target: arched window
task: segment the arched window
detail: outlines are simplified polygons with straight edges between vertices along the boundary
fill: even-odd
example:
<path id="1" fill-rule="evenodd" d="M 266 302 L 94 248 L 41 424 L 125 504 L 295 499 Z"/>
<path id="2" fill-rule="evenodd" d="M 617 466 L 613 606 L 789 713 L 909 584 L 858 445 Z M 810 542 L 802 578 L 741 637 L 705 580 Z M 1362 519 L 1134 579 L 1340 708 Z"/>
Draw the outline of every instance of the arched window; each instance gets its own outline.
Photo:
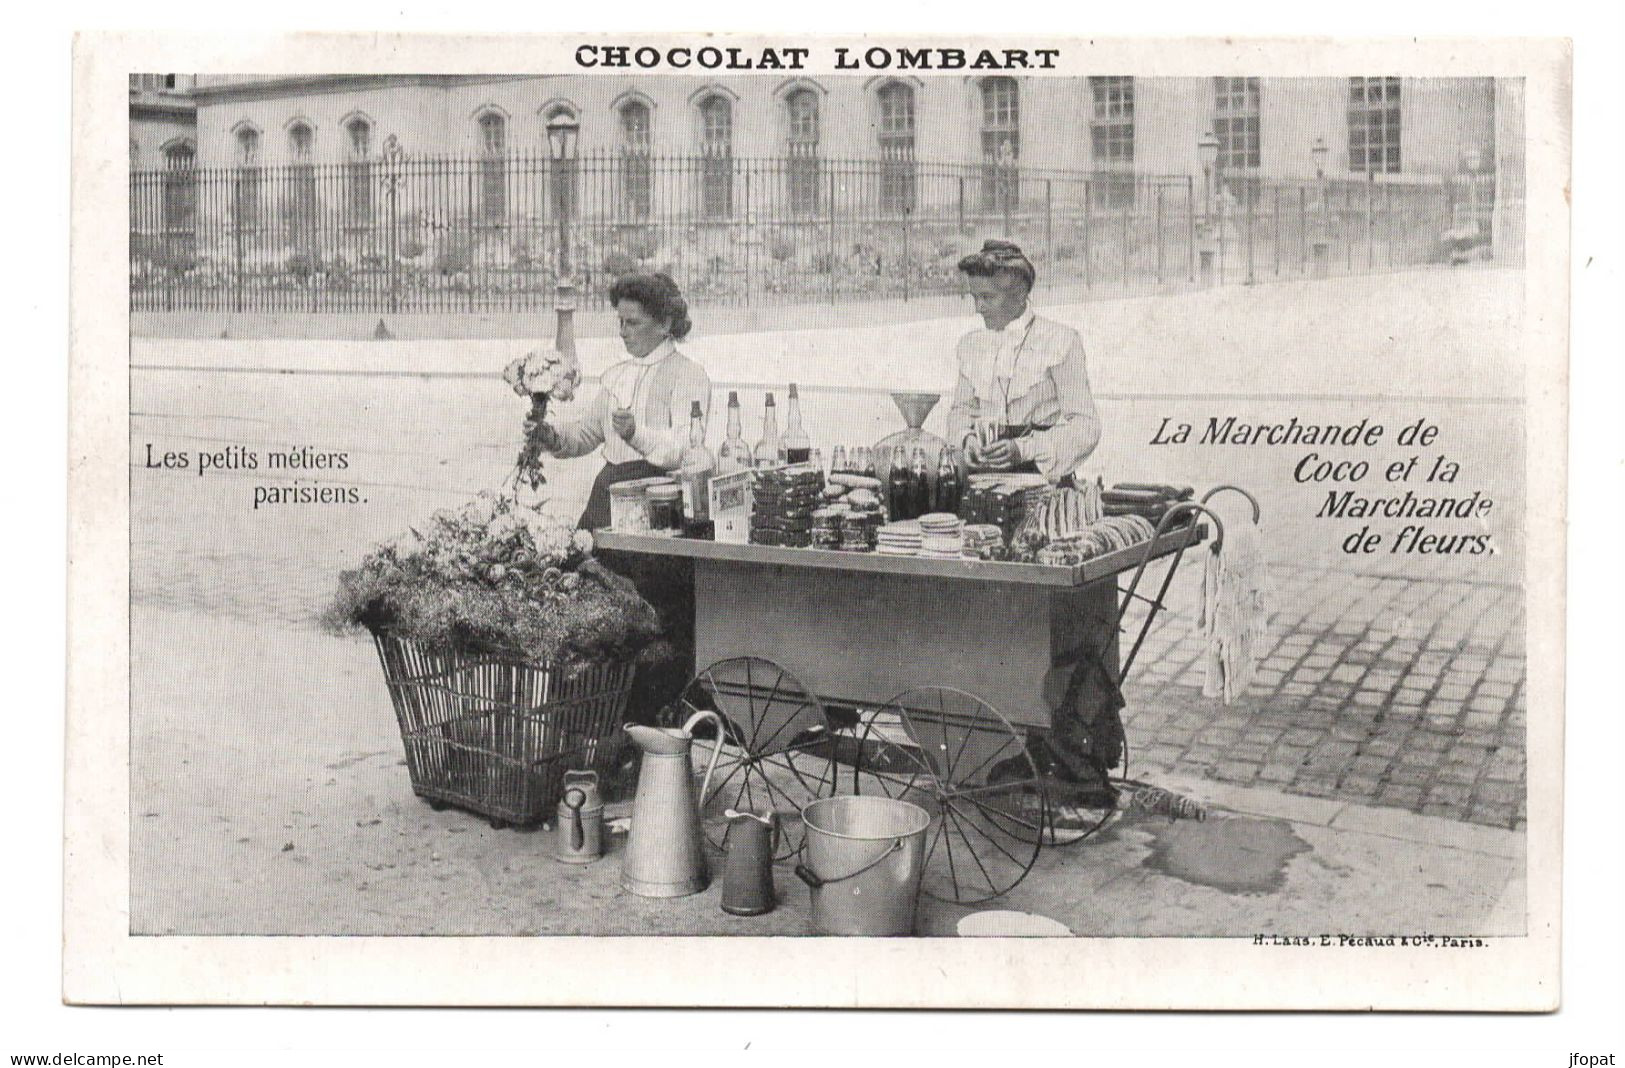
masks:
<path id="1" fill-rule="evenodd" d="M 883 167 L 881 189 L 882 211 L 897 214 L 913 211 L 915 205 L 915 94 L 912 86 L 899 82 L 888 82 L 877 91 L 878 116 L 877 133 Z"/>
<path id="2" fill-rule="evenodd" d="M 619 109 L 622 162 L 622 213 L 631 218 L 647 218 L 652 212 L 652 169 L 650 159 L 652 136 L 652 116 L 649 106 L 640 99 L 626 101 Z"/>
<path id="3" fill-rule="evenodd" d="M 704 216 L 710 218 L 725 218 L 731 215 L 731 202 L 733 167 L 732 156 L 733 114 L 731 101 L 719 93 L 714 93 L 700 102 L 701 152 L 703 159 L 701 190 L 701 209 Z"/>
<path id="4" fill-rule="evenodd" d="M 188 142 L 182 141 L 166 146 L 163 150 L 165 172 L 163 186 L 163 224 L 167 231 L 189 231 L 193 227 L 196 211 L 195 147 Z"/>
<path id="5" fill-rule="evenodd" d="M 345 199 L 346 215 L 352 223 L 370 223 L 373 213 L 372 137 L 373 131 L 371 121 L 357 115 L 345 121 L 343 127 L 348 148 L 347 178 Z"/>
<path id="6" fill-rule="evenodd" d="M 817 93 L 808 87 L 793 90 L 785 99 L 788 122 L 787 146 L 789 159 L 788 175 L 791 212 L 801 214 L 816 214 L 819 209 L 819 166 L 820 108 Z"/>
<path id="7" fill-rule="evenodd" d="M 480 216 L 486 223 L 499 223 L 506 217 L 507 197 L 507 121 L 503 115 L 494 111 L 484 111 L 477 119 L 480 147 Z"/>
<path id="8" fill-rule="evenodd" d="M 261 186 L 260 157 L 261 139 L 259 131 L 249 126 L 241 126 L 235 131 L 236 159 L 237 166 L 234 176 L 234 195 L 236 226 L 243 229 L 257 228 L 261 221 Z"/>
<path id="9" fill-rule="evenodd" d="M 289 155 L 295 163 L 309 163 L 312 159 L 314 140 L 314 132 L 309 124 L 297 122 L 288 128 Z"/>
<path id="10" fill-rule="evenodd" d="M 305 234 L 313 231 L 316 225 L 318 208 L 315 170 L 313 162 L 314 130 L 307 122 L 297 121 L 288 127 L 289 154 L 294 163 L 291 172 L 291 195 L 285 203 L 283 209 L 288 225 L 297 233 Z"/>
<path id="11" fill-rule="evenodd" d="M 997 76 L 984 79 L 980 86 L 981 110 L 981 144 L 984 167 L 984 209 L 996 211 L 1014 208 L 1019 191 L 1020 119 L 1019 85 L 1013 77 Z"/>

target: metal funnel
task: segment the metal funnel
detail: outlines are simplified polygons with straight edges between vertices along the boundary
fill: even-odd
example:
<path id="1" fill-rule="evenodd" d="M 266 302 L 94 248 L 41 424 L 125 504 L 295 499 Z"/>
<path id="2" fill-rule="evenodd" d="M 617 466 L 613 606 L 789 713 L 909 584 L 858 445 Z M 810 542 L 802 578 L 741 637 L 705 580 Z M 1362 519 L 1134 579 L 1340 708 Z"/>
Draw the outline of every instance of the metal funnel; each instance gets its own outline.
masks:
<path id="1" fill-rule="evenodd" d="M 924 392 L 891 392 L 891 397 L 903 416 L 908 427 L 912 429 L 919 429 L 941 398 L 941 394 Z"/>

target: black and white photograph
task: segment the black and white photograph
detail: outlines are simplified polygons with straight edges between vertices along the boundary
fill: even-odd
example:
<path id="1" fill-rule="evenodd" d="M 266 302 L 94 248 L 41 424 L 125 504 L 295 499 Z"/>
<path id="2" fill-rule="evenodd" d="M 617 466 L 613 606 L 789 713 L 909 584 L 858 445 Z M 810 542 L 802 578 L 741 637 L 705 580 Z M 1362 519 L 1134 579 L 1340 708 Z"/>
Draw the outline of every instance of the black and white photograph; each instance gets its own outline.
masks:
<path id="1" fill-rule="evenodd" d="M 100 438 L 128 461 L 102 472 L 96 624 L 128 653 L 93 667 L 108 745 L 70 729 L 70 751 L 104 769 L 82 802 L 123 845 L 86 924 L 127 948 L 85 952 L 66 977 L 70 1001 L 110 997 L 92 962 L 128 952 L 160 960 L 138 1001 L 283 1001 L 292 957 L 385 945 L 379 1003 L 1533 1009 L 1553 1007 L 1561 792 L 1564 405 L 1567 225 L 1567 54 L 1560 42 L 1504 42 L 1472 59 L 1438 46 L 1186 44 L 1175 55 L 1085 39 L 584 35 L 546 37 L 526 62 L 470 46 L 464 63 L 313 65 L 291 45 L 258 50 L 263 66 L 109 48 L 95 57 L 99 115 L 99 186 L 127 199 L 127 263 L 109 212 L 96 292 L 128 306 L 123 351 L 94 354 Z M 180 959 L 194 947 L 264 961 L 269 980 L 209 988 Z M 526 970 L 521 984 L 426 987 L 408 963 L 445 951 L 465 970 Z M 650 953 L 670 962 L 633 975 L 568 976 L 567 962 Z M 941 958 L 947 979 L 902 988 L 881 979 Z M 127 170 L 108 130 L 128 129 Z"/>

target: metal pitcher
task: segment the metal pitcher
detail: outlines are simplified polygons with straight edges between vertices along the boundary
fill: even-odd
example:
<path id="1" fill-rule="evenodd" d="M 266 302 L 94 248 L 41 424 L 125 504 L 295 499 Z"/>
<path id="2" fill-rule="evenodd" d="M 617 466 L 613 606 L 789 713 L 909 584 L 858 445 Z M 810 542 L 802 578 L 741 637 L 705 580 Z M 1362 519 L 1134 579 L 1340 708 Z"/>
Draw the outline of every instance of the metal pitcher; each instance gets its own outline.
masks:
<path id="1" fill-rule="evenodd" d="M 725 815 L 732 825 L 728 839 L 727 859 L 725 864 L 721 908 L 730 915 L 755 916 L 772 911 L 776 903 L 772 864 L 779 827 L 776 813 L 739 812 L 728 808 Z"/>
<path id="2" fill-rule="evenodd" d="M 595 862 L 602 856 L 603 808 L 597 772 L 572 770 L 565 773 L 563 795 L 558 805 L 555 827 L 555 858 L 566 863 L 583 864 Z"/>
<path id="3" fill-rule="evenodd" d="M 700 813 L 721 748 L 724 726 L 716 712 L 700 711 L 691 716 L 680 729 L 627 724 L 622 727 L 642 752 L 638 786 L 633 805 L 629 838 L 625 851 L 621 885 L 630 892 L 644 897 L 675 897 L 691 895 L 705 890 L 709 883 Z M 714 720 L 718 736 L 697 797 L 694 786 L 690 755 L 694 738 L 691 728 L 702 719 Z"/>

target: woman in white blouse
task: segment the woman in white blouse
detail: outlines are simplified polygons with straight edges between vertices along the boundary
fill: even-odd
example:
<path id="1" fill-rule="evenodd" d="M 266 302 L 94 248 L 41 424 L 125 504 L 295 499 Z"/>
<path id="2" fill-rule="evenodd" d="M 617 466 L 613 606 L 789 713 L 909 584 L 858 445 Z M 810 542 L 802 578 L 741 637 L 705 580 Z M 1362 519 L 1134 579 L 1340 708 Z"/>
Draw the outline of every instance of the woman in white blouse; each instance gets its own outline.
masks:
<path id="1" fill-rule="evenodd" d="M 1036 315 L 1028 303 L 1037 272 L 1017 245 L 989 239 L 980 251 L 958 262 L 984 327 L 964 335 L 957 347 L 958 378 L 948 418 L 949 441 L 964 446 L 972 470 L 1042 473 L 1052 485 L 1068 485 L 1100 441 L 1101 424 L 1089 387 L 1082 339 L 1074 329 Z M 1038 765 L 1070 785 L 1060 798 L 1057 826 L 1067 825 L 1074 807 L 1111 807 L 1117 795 L 1108 774 L 1121 760 L 1124 733 L 1119 711 L 1123 701 L 1114 670 L 1106 671 L 1101 635 L 1086 635 L 1077 656 L 1066 705 L 1051 709 L 1051 730 L 1029 733 L 1029 748 Z M 1107 602 L 1115 604 L 1115 584 Z"/>
<path id="2" fill-rule="evenodd" d="M 663 273 L 622 277 L 610 289 L 610 300 L 618 315 L 620 335 L 628 356 L 603 374 L 601 390 L 580 417 L 542 428 L 543 447 L 559 458 L 578 457 L 601 448 L 605 463 L 596 477 L 578 526 L 594 531 L 610 525 L 609 487 L 618 482 L 667 474 L 677 469 L 688 437 L 693 402 L 708 416 L 712 386 L 704 368 L 675 347 L 692 329 L 686 302 L 675 282 Z M 632 718 L 647 721 L 679 694 L 693 672 L 694 626 L 694 582 L 692 561 L 683 558 L 597 550 L 596 556 L 608 567 L 631 580 L 658 613 L 674 655 L 663 663 L 640 666 L 630 701 Z"/>
<path id="3" fill-rule="evenodd" d="M 612 286 L 609 298 L 619 317 L 620 335 L 629 357 L 605 371 L 600 392 L 581 417 L 543 428 L 543 444 L 553 455 L 563 458 L 583 456 L 601 447 L 605 463 L 596 478 L 579 526 L 592 531 L 609 525 L 609 486 L 619 482 L 668 474 L 680 466 L 681 453 L 688 440 L 691 406 L 696 400 L 708 417 L 712 384 L 703 368 L 675 347 L 692 329 L 687 306 L 676 284 L 664 274 L 626 276 Z"/>
<path id="4" fill-rule="evenodd" d="M 1100 436 L 1100 422 L 1089 386 L 1082 339 L 1074 329 L 1034 314 L 1028 300 L 1037 272 L 1018 246 L 1007 241 L 987 240 L 980 251 L 964 258 L 957 264 L 985 327 L 966 334 L 957 346 L 958 377 L 948 417 L 949 441 L 965 447 L 969 465 L 975 470 L 1040 472 L 1053 484 L 1066 484 L 1096 447 Z"/>

